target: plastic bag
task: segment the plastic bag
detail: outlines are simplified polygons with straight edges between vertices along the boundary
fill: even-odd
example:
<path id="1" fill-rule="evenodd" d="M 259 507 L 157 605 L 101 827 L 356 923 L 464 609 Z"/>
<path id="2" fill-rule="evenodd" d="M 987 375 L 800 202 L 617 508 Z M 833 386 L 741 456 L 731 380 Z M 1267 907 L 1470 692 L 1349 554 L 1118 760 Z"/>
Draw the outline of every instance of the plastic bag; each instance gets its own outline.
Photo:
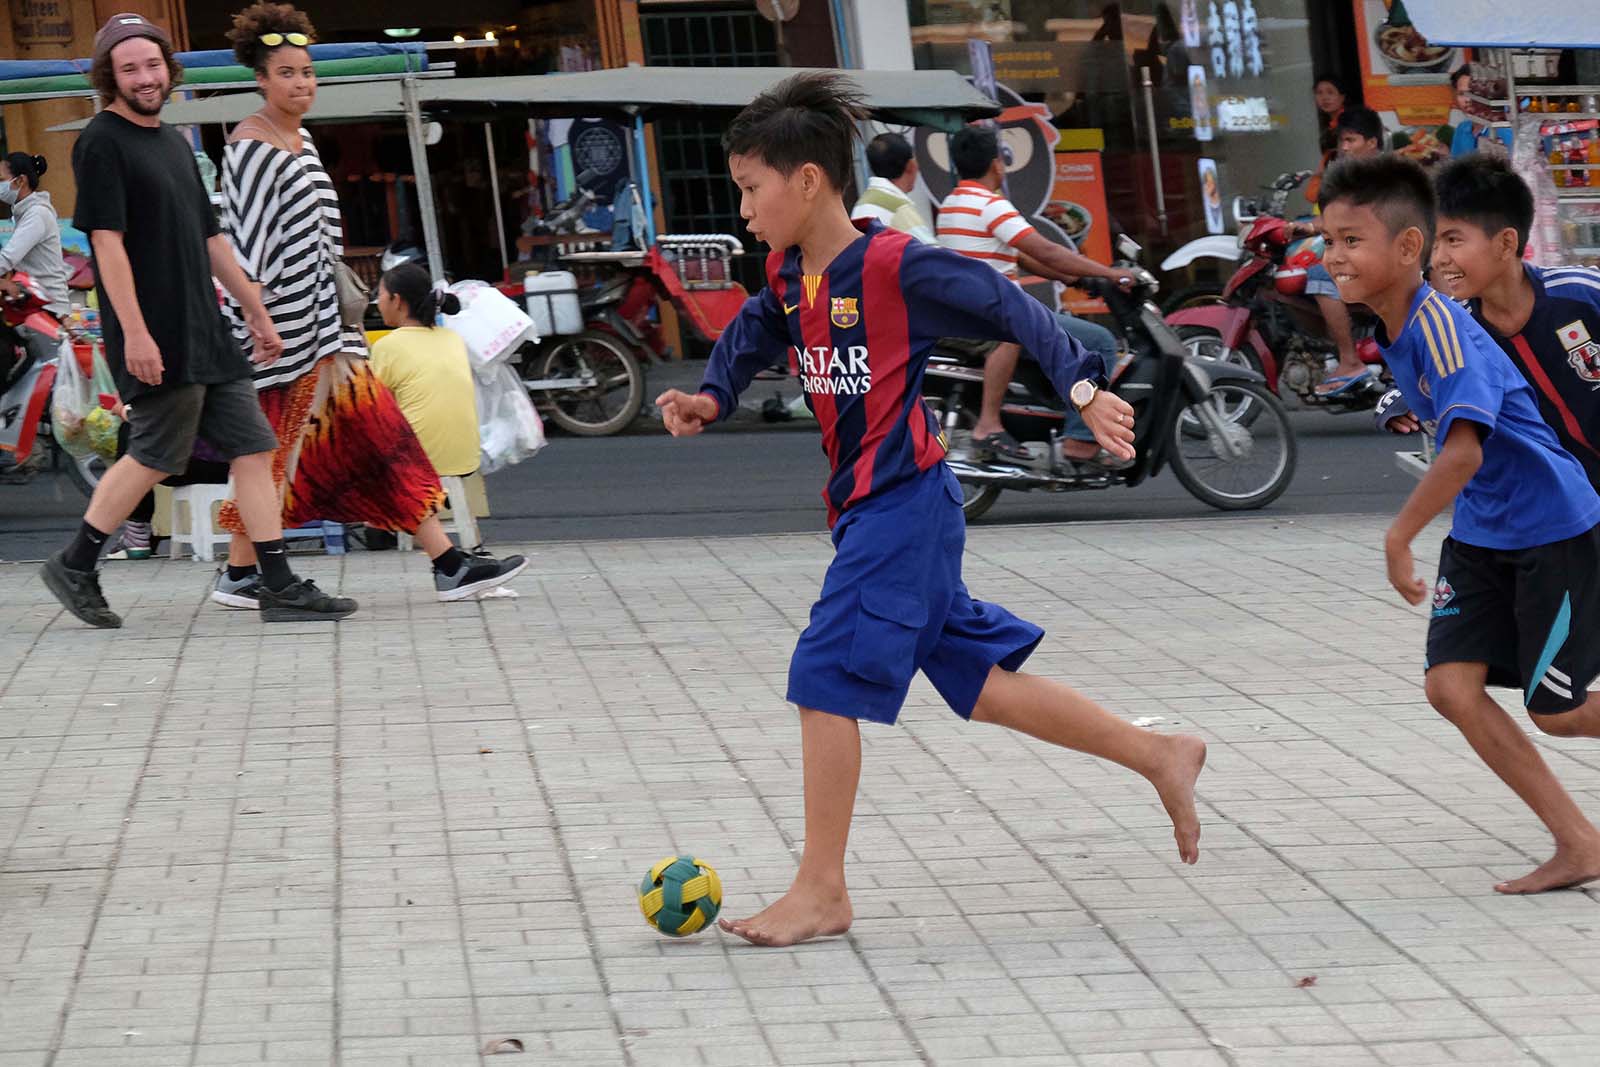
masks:
<path id="1" fill-rule="evenodd" d="M 488 474 L 520 462 L 541 450 L 546 443 L 542 422 L 530 399 L 515 368 L 505 363 L 477 372 L 474 376 L 478 402 L 481 454 L 481 473 Z"/>
<path id="2" fill-rule="evenodd" d="M 79 358 L 70 341 L 63 340 L 58 350 L 57 371 L 51 398 L 51 419 L 53 435 L 64 451 L 77 459 L 97 454 L 109 462 L 116 460 L 118 435 L 123 420 L 109 409 L 117 403 L 118 395 L 114 379 L 99 346 L 92 347 L 92 376 L 84 373 Z"/>
<path id="3" fill-rule="evenodd" d="M 466 344 L 475 366 L 486 367 L 510 358 L 524 341 L 537 341 L 538 337 L 533 322 L 524 309 L 493 287 L 482 282 L 464 281 L 451 286 L 450 290 L 461 302 L 461 310 L 457 315 L 441 316 L 440 323 L 458 333 Z"/>

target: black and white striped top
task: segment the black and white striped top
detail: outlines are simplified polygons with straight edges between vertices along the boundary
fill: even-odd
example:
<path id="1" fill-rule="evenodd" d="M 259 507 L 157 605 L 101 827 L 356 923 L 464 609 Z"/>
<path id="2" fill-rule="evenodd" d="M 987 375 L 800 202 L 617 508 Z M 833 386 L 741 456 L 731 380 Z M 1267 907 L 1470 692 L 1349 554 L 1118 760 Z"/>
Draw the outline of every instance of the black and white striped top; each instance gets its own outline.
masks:
<path id="1" fill-rule="evenodd" d="M 223 227 L 246 274 L 263 286 L 263 300 L 284 342 L 283 356 L 271 366 L 255 368 L 253 379 L 257 389 L 290 383 L 310 371 L 320 358 L 341 351 L 367 354 L 363 334 L 342 329 L 332 257 L 342 255 L 342 221 L 336 192 L 309 134 L 301 128 L 302 149 L 298 156 L 267 142 L 242 138 L 227 145 L 223 157 Z M 227 299 L 228 315 L 234 336 L 248 357 L 255 343 L 231 294 Z"/>

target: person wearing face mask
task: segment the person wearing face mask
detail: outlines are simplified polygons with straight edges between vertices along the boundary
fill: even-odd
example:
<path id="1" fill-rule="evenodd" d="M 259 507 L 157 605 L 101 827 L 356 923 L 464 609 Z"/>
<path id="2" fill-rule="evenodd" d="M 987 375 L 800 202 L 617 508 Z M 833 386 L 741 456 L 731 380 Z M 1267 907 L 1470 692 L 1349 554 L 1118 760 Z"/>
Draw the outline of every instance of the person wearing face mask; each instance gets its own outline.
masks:
<path id="1" fill-rule="evenodd" d="M 28 274 L 47 297 L 46 309 L 60 319 L 69 311 L 68 272 L 63 259 L 58 218 L 49 193 L 37 188 L 48 166 L 45 157 L 14 151 L 0 160 L 0 202 L 10 206 L 14 227 L 11 237 L 0 251 L 0 292 L 9 297 L 17 295 L 17 287 L 9 280 L 14 271 Z M 10 330 L 12 337 L 0 339 L 0 389 L 21 369 L 55 357 L 56 341 L 25 326 L 0 327 L 0 331 Z M 19 361 L 13 352 L 19 349 L 27 355 Z"/>
<path id="2" fill-rule="evenodd" d="M 436 590 L 442 600 L 469 599 L 488 579 L 508 577 L 523 565 L 519 557 L 504 561 L 468 555 L 451 543 L 437 516 L 447 500 L 440 479 L 395 398 L 371 370 L 362 326 L 343 322 L 336 274 L 343 251 L 341 211 L 334 185 L 302 120 L 315 101 L 317 80 L 309 48 L 317 35 L 309 18 L 290 4 L 261 2 L 238 12 L 228 36 L 239 64 L 254 69 L 263 106 L 236 126 L 222 156 L 223 227 L 244 274 L 261 285 L 265 306 L 283 340 L 283 357 L 253 373 L 258 399 L 279 440 L 272 464 L 285 527 L 325 520 L 409 532 L 432 559 Z M 258 608 L 263 577 L 236 507 L 229 501 L 219 515 L 220 526 L 233 532 L 227 566 L 219 573 L 210 599 L 226 608 Z M 240 306 L 229 301 L 234 337 L 248 355 L 254 342 Z"/>

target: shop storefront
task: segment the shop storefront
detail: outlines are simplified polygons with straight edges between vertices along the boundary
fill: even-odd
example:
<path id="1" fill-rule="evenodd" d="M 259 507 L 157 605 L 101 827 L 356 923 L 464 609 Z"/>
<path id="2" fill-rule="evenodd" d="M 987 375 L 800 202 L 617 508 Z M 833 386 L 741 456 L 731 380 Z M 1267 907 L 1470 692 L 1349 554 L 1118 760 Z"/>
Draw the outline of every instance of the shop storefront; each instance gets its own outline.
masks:
<path id="1" fill-rule="evenodd" d="M 988 40 L 997 82 L 1035 109 L 1025 124 L 1050 131 L 1015 169 L 1029 171 L 1022 183 L 1044 179 L 1052 186 L 1043 211 L 1071 237 L 1089 236 L 1092 252 L 1109 249 L 1109 232 L 1120 227 L 1151 249 L 1154 258 L 1193 237 L 1232 228 L 1225 207 L 1234 195 L 1252 193 L 1282 172 L 1317 166 L 1320 153 L 1311 95 L 1313 76 L 1306 0 L 1130 0 L 1119 5 L 1095 0 L 916 0 L 909 5 L 916 64 L 924 69 L 944 66 L 968 70 L 969 39 Z M 1094 217 L 1102 199 L 1106 217 Z"/>
<path id="2" fill-rule="evenodd" d="M 970 41 L 987 42 L 998 84 L 1035 109 L 1030 121 L 1053 130 L 1055 141 L 1046 154 L 1091 153 L 1059 171 L 1074 176 L 1081 193 L 1092 161 L 1101 188 L 1088 190 L 1089 203 L 1055 178 L 1043 209 L 1047 222 L 1065 219 L 1068 236 L 1120 227 L 1149 248 L 1152 263 L 1189 239 L 1236 229 L 1230 207 L 1235 196 L 1256 194 L 1281 174 L 1322 167 L 1326 121 L 1312 102 L 1315 78 L 1330 73 L 1346 87 L 1349 107 L 1365 103 L 1380 112 L 1391 144 L 1428 163 L 1447 155 L 1450 128 L 1467 116 L 1453 110 L 1449 74 L 1466 54 L 1456 48 L 1430 48 L 1411 30 L 1402 0 L 937 0 L 912 0 L 908 5 L 916 66 L 970 71 Z M 1014 167 L 1048 173 L 1049 161 L 1035 160 Z M 1295 195 L 1288 210 L 1310 211 L 1310 203 Z M 1089 218 L 1103 196 L 1106 218 Z M 1090 255 L 1110 246 L 1090 237 Z"/>

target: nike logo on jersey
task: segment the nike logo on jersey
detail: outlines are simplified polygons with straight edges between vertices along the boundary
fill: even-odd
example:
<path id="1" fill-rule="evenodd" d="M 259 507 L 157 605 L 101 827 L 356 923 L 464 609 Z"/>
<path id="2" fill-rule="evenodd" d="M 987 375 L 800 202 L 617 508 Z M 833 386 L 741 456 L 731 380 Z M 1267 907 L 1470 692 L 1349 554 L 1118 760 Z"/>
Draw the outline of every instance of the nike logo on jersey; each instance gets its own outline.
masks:
<path id="1" fill-rule="evenodd" d="M 800 305 L 796 304 L 797 305 L 784 305 L 784 311 L 786 315 L 791 314 L 798 310 Z"/>

